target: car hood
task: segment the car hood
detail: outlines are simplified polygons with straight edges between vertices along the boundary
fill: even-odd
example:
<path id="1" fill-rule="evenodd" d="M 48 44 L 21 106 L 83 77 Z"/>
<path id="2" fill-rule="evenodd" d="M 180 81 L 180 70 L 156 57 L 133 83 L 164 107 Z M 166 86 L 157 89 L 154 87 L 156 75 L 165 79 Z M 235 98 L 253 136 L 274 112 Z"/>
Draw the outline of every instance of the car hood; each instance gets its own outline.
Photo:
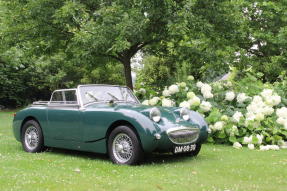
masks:
<path id="1" fill-rule="evenodd" d="M 161 113 L 161 121 L 155 124 L 164 129 L 169 128 L 177 126 L 191 126 L 195 127 L 203 126 L 207 126 L 206 122 L 200 114 L 192 110 L 190 116 L 191 120 L 189 121 L 184 121 L 180 116 L 180 109 L 182 108 L 176 107 L 169 107 L 153 106 L 149 106 L 140 104 L 120 103 L 116 103 L 113 105 L 113 109 L 114 111 L 125 112 L 134 111 L 142 114 L 149 118 L 150 110 L 155 107 L 159 109 Z M 95 107 L 99 108 L 100 107 L 107 108 L 107 104 L 102 104 L 104 105 L 94 105 L 90 107 Z M 111 106 L 108 106 L 108 108 L 111 108 Z"/>
<path id="2" fill-rule="evenodd" d="M 115 110 L 119 110 L 123 109 L 132 110 L 142 113 L 148 116 L 151 109 L 155 107 L 159 109 L 163 118 L 167 118 L 170 120 L 176 120 L 179 116 L 179 109 L 181 108 L 175 107 L 168 107 L 154 106 L 150 106 L 138 104 L 133 105 L 131 104 L 118 104 L 115 106 Z"/>

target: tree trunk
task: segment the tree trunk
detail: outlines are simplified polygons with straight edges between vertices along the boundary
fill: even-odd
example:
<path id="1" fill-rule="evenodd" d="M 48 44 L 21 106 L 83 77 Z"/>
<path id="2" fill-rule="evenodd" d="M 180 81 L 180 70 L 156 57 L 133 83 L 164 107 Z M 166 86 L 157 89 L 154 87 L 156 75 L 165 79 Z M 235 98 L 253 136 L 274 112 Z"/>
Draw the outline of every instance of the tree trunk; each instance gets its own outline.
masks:
<path id="1" fill-rule="evenodd" d="M 131 64 L 130 59 L 125 59 L 123 62 L 125 75 L 126 83 L 127 86 L 132 90 L 133 90 L 133 85 L 131 71 Z"/>

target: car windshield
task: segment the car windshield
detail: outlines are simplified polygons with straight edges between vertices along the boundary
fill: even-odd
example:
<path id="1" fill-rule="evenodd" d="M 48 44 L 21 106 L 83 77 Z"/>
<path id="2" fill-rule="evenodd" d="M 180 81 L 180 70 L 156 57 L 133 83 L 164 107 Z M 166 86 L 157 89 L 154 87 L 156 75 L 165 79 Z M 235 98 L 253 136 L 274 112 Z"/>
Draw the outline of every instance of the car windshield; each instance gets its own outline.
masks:
<path id="1" fill-rule="evenodd" d="M 94 102 L 107 102 L 112 100 L 115 102 L 123 102 L 140 103 L 137 99 L 133 94 L 131 90 L 125 87 L 115 86 L 104 86 L 96 85 L 92 85 L 90 86 L 80 86 L 80 92 L 83 104 L 85 105 L 86 104 Z"/>

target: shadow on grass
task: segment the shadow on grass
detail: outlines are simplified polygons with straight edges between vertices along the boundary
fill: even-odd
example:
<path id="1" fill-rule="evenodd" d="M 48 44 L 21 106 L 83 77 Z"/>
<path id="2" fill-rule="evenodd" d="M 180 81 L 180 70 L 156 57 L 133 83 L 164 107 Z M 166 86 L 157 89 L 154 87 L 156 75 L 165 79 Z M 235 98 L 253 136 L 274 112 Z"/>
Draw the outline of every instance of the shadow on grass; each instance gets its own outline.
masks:
<path id="1" fill-rule="evenodd" d="M 80 158 L 92 160 L 99 160 L 104 161 L 109 160 L 108 155 L 106 154 L 102 154 L 89 152 L 83 151 L 72 150 L 57 148 L 49 148 L 44 152 L 58 155 L 67 156 L 67 155 L 70 156 Z"/>
<path id="2" fill-rule="evenodd" d="M 145 155 L 144 159 L 141 163 L 141 165 L 152 165 L 156 164 L 173 163 L 183 162 L 187 161 L 200 159 L 201 160 L 207 157 L 205 155 L 201 156 L 201 155 L 195 157 L 189 156 L 175 155 L 171 153 L 149 153 Z M 49 148 L 44 152 L 58 155 L 62 155 L 64 157 L 68 155 L 69 156 L 74 157 L 91 160 L 95 160 L 105 162 L 109 162 L 110 160 L 107 154 L 102 154 L 89 152 L 81 151 L 71 150 L 56 148 Z"/>

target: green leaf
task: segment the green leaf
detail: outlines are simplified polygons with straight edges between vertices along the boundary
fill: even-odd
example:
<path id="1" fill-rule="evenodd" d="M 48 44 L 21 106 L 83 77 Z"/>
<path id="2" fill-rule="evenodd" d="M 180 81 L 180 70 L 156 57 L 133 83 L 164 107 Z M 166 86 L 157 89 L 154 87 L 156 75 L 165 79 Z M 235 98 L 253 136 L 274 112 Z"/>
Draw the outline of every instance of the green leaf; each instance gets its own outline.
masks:
<path id="1" fill-rule="evenodd" d="M 231 143 L 237 142 L 237 140 L 235 136 L 231 136 L 230 135 L 229 140 Z"/>
<path id="2" fill-rule="evenodd" d="M 224 131 L 222 130 L 221 130 L 218 135 L 218 139 L 219 138 L 223 139 L 226 138 L 226 135 Z"/>

